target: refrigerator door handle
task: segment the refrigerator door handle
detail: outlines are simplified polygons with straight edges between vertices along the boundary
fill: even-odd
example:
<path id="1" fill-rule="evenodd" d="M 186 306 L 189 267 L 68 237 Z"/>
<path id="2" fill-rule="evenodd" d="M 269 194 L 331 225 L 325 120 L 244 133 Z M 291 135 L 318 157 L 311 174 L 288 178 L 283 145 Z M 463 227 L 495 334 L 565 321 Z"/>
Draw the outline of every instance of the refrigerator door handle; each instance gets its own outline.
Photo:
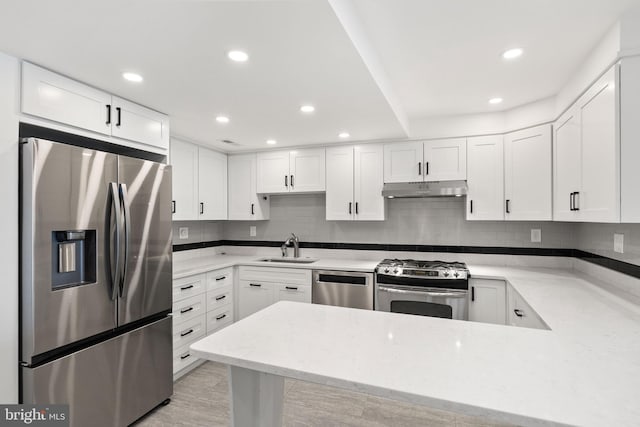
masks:
<path id="1" fill-rule="evenodd" d="M 124 293 L 124 287 L 126 279 L 127 269 L 127 264 L 129 260 L 131 232 L 130 228 L 131 224 L 128 193 L 126 184 L 119 184 L 119 194 L 123 212 L 124 220 L 123 229 L 124 227 L 124 254 L 121 273 L 119 283 L 119 296 L 122 297 Z"/>
<path id="2" fill-rule="evenodd" d="M 117 283 L 119 282 L 121 264 L 120 263 L 121 255 L 120 257 L 121 237 L 121 221 L 122 215 L 117 183 L 113 182 L 109 184 L 109 205 L 106 223 L 106 236 L 105 241 L 106 243 L 105 254 L 107 278 L 111 286 L 110 293 L 111 300 L 115 300 L 118 294 L 118 287 Z M 112 218 L 111 213 L 112 207 L 115 212 L 115 248 L 114 252 L 115 262 L 115 269 L 112 276 L 111 241 L 111 222 Z"/>

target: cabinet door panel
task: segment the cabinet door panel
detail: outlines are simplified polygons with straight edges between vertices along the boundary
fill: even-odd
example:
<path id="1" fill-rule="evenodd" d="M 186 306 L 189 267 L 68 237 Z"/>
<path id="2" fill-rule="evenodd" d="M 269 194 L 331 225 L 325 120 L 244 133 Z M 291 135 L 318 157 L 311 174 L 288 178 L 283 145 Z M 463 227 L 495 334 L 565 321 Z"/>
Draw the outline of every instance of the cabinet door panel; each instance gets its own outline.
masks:
<path id="1" fill-rule="evenodd" d="M 238 299 L 239 297 L 239 319 L 246 317 L 270 305 L 274 302 L 273 287 L 275 285 L 268 283 L 262 283 L 251 281 L 247 281 L 241 280 L 240 282 Z"/>
<path id="2" fill-rule="evenodd" d="M 505 217 L 509 220 L 552 220 L 552 162 L 551 125 L 545 125 L 509 134 L 505 138 Z"/>
<path id="3" fill-rule="evenodd" d="M 326 220 L 349 220 L 353 219 L 354 211 L 353 207 L 354 185 L 354 151 L 352 146 L 344 147 L 327 148 L 326 153 Z"/>
<path id="4" fill-rule="evenodd" d="M 466 145 L 466 138 L 451 139 L 429 141 L 424 143 L 424 177 L 425 181 L 464 180 L 467 178 Z"/>
<path id="5" fill-rule="evenodd" d="M 169 150 L 169 121 L 168 116 L 131 102 L 114 96 L 113 98 L 112 125 L 112 135 L 116 137 L 122 138 L 165 150 Z"/>
<path id="6" fill-rule="evenodd" d="M 171 141 L 171 153 L 170 157 L 172 166 L 172 196 L 174 204 L 174 212 L 172 218 L 174 221 L 181 220 L 198 220 L 197 204 L 198 198 L 198 147 L 192 144 L 182 142 L 175 139 Z"/>
<path id="7" fill-rule="evenodd" d="M 577 111 L 574 107 L 558 120 L 554 126 L 553 158 L 554 180 L 554 190 L 553 219 L 557 221 L 577 221 L 576 212 L 571 210 L 571 193 L 575 192 L 580 190 L 581 159 L 580 124 Z"/>
<path id="8" fill-rule="evenodd" d="M 289 151 L 274 151 L 274 152 L 257 153 L 257 192 L 266 194 L 277 193 L 284 193 L 289 192 L 290 185 L 289 180 Z"/>
<path id="9" fill-rule="evenodd" d="M 294 285 L 288 284 L 277 284 L 276 287 L 276 292 L 275 301 L 291 301 L 300 302 L 311 303 L 311 287 L 309 286 Z"/>
<path id="10" fill-rule="evenodd" d="M 111 135 L 111 125 L 108 120 L 107 107 L 111 105 L 112 99 L 110 94 L 104 92 L 28 63 L 22 63 L 22 112 L 47 119 L 107 135 Z M 111 111 L 112 123 L 115 118 L 113 107 Z"/>
<path id="11" fill-rule="evenodd" d="M 423 156 L 423 142 L 412 142 L 408 143 L 393 143 L 384 145 L 384 183 L 411 182 L 423 181 L 423 172 L 422 168 Z"/>
<path id="12" fill-rule="evenodd" d="M 315 149 L 295 150 L 290 152 L 290 159 L 289 163 L 290 171 L 290 184 L 289 188 L 291 192 L 318 192 L 325 191 L 325 148 Z"/>
<path id="13" fill-rule="evenodd" d="M 504 325 L 506 322 L 506 285 L 504 281 L 494 280 L 474 279 L 469 284 L 471 291 L 469 311 L 469 320 L 487 323 L 491 323 Z"/>
<path id="14" fill-rule="evenodd" d="M 227 155 L 203 148 L 199 148 L 199 165 L 198 169 L 199 181 L 199 219 L 208 220 L 223 220 L 227 219 Z"/>
<path id="15" fill-rule="evenodd" d="M 251 219 L 251 204 L 252 196 L 251 192 L 256 186 L 251 184 L 255 176 L 252 171 L 255 165 L 256 154 L 243 155 L 229 156 L 228 161 L 228 216 L 230 220 L 247 220 Z"/>
<path id="16" fill-rule="evenodd" d="M 354 201 L 357 205 L 354 206 L 355 220 L 373 221 L 384 220 L 386 211 L 385 207 L 386 199 L 381 195 L 383 184 L 383 147 L 380 145 L 362 145 L 354 148 Z"/>
<path id="17" fill-rule="evenodd" d="M 582 149 L 581 153 L 582 167 L 582 185 L 577 203 L 581 220 L 593 222 L 619 222 L 619 148 L 617 132 L 615 78 L 615 69 L 611 69 L 593 88 L 594 93 L 588 93 L 587 98 L 580 106 L 582 138 Z"/>
<path id="18" fill-rule="evenodd" d="M 467 215 L 468 220 L 504 220 L 503 199 L 504 195 L 503 168 L 503 136 L 488 136 L 469 138 L 467 142 L 467 176 L 468 180 Z"/>

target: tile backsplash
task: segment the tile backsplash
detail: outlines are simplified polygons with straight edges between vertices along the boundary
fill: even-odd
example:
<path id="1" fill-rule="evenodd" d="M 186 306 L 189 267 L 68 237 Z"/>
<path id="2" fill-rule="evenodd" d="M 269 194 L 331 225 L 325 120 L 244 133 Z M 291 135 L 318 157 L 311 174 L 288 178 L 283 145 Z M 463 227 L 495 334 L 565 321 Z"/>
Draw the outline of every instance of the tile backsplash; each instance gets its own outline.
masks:
<path id="1" fill-rule="evenodd" d="M 173 233 L 173 244 L 181 244 L 194 243 L 206 241 L 214 241 L 222 239 L 222 230 L 226 221 L 174 221 L 172 225 Z M 180 239 L 180 228 L 188 228 L 188 239 Z"/>
<path id="2" fill-rule="evenodd" d="M 271 197 L 271 219 L 267 221 L 227 221 L 222 227 L 222 238 L 232 240 L 267 240 L 284 241 L 291 232 L 296 233 L 302 241 L 327 242 L 447 245 L 500 246 L 570 248 L 575 244 L 575 224 L 553 222 L 472 221 L 465 220 L 465 201 L 461 198 L 432 198 L 387 200 L 387 221 L 326 221 L 325 216 L 325 194 L 281 195 Z M 542 241 L 538 243 L 531 242 L 531 229 L 542 229 Z M 249 226 L 256 226 L 256 237 L 249 237 Z"/>
<path id="3" fill-rule="evenodd" d="M 593 223 L 581 223 L 576 225 L 577 229 L 576 243 L 574 248 L 630 263 L 640 265 L 640 224 L 615 224 Z M 614 252 L 614 234 L 623 234 L 624 238 L 623 253 Z"/>

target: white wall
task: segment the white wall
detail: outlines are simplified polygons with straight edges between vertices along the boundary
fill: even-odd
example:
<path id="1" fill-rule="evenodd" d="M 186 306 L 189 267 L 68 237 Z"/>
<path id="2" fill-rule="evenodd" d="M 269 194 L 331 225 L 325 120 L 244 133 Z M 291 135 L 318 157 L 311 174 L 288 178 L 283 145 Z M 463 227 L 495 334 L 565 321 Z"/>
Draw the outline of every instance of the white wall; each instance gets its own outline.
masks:
<path id="1" fill-rule="evenodd" d="M 0 403 L 17 403 L 18 397 L 18 206 L 18 122 L 19 100 L 19 74 L 20 66 L 17 59 L 0 53 L 0 174 L 2 209 L 0 209 L 0 233 L 2 240 L 0 247 L 0 269 L 2 273 L 0 307 L 0 375 Z"/>

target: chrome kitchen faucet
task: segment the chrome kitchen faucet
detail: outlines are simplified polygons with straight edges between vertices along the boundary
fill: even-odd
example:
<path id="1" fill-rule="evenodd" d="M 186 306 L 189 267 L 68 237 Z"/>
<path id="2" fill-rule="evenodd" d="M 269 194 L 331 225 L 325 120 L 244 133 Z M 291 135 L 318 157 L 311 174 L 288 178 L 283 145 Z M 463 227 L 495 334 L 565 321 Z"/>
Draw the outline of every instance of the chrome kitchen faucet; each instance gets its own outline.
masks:
<path id="1" fill-rule="evenodd" d="M 281 247 L 282 254 L 283 258 L 288 256 L 287 249 L 288 246 L 293 245 L 294 249 L 294 258 L 299 258 L 299 240 L 297 236 L 293 233 L 292 232 L 291 237 L 290 237 L 285 240 Z"/>

